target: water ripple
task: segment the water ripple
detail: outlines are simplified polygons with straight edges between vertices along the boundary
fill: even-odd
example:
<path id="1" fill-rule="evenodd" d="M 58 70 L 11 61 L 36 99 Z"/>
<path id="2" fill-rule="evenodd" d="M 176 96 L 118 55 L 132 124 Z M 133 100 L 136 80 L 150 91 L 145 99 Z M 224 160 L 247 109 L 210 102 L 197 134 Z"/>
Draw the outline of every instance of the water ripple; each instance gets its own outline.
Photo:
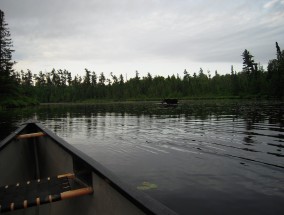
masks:
<path id="1" fill-rule="evenodd" d="M 158 190 L 144 191 L 161 201 L 181 214 L 189 214 L 193 212 L 205 214 L 219 214 L 229 210 L 231 214 L 238 214 L 236 208 L 240 208 L 248 214 L 265 214 L 265 211 L 283 212 L 284 190 L 283 184 L 284 178 L 284 135 L 283 102 L 259 102 L 251 101 L 245 102 L 233 101 L 228 104 L 220 104 L 212 100 L 211 102 L 199 102 L 183 103 L 175 109 L 157 108 L 157 104 L 119 104 L 115 105 L 75 106 L 59 107 L 49 106 L 34 110 L 27 116 L 20 112 L 15 112 L 0 114 L 2 121 L 0 125 L 2 132 L 12 130 L 29 116 L 33 116 L 73 145 L 101 163 L 135 188 L 145 180 L 158 185 Z"/>

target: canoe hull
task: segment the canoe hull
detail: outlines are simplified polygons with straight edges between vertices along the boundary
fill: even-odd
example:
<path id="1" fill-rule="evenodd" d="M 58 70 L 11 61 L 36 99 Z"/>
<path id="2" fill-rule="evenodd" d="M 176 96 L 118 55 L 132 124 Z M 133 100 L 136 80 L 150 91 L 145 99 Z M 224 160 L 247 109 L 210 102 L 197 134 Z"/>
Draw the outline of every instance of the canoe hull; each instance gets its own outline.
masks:
<path id="1" fill-rule="evenodd" d="M 22 126 L 15 132 L 0 143 L 0 172 L 6 174 L 1 174 L 0 179 L 0 186 L 20 183 L 41 178 L 51 177 L 67 173 L 75 173 L 85 183 L 93 188 L 93 194 L 83 196 L 29 208 L 10 212 L 14 214 L 33 214 L 37 213 L 42 214 L 105 214 L 176 214 L 163 205 L 151 198 L 129 187 L 123 183 L 110 172 L 94 160 L 84 154 L 57 136 L 39 123 L 29 123 Z M 17 135 L 25 133 L 31 133 L 34 132 L 42 132 L 47 135 L 33 138 L 21 139 L 16 139 Z"/>

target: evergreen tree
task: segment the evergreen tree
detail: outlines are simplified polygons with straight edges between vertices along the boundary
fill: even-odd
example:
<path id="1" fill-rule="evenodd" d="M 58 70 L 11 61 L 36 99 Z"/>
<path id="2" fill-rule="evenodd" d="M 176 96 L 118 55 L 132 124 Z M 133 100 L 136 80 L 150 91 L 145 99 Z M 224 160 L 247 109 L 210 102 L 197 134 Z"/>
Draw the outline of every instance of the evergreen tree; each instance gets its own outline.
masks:
<path id="1" fill-rule="evenodd" d="M 281 61 L 282 60 L 282 56 L 280 47 L 279 46 L 277 41 L 276 44 L 277 56 L 277 60 Z"/>
<path id="2" fill-rule="evenodd" d="M 8 24 L 5 21 L 4 11 L 0 10 L 0 97 L 1 99 L 5 99 L 17 93 L 17 91 L 16 86 L 17 86 L 16 82 L 14 78 L 13 70 L 13 66 L 15 63 L 12 59 L 12 54 L 14 51 L 12 48 L 13 46 L 10 33 L 8 28 Z"/>
<path id="3" fill-rule="evenodd" d="M 93 70 L 91 77 L 92 86 L 95 87 L 97 84 L 97 76 L 95 72 Z"/>
<path id="4" fill-rule="evenodd" d="M 238 95 L 239 91 L 238 78 L 236 74 L 236 70 L 235 72 L 234 69 L 233 65 L 231 65 L 231 83 L 232 91 L 231 91 L 234 96 Z"/>
<path id="5" fill-rule="evenodd" d="M 243 57 L 243 71 L 247 74 L 249 83 L 249 92 L 252 94 L 259 94 L 261 86 L 260 87 L 261 81 L 261 75 L 257 65 L 257 63 L 255 63 L 253 57 L 255 57 L 251 55 L 250 52 L 245 49 L 245 50 L 242 55 Z"/>
<path id="6" fill-rule="evenodd" d="M 267 77 L 269 81 L 269 94 L 276 97 L 281 98 L 284 96 L 284 86 L 283 88 L 284 82 L 284 51 L 281 51 L 281 50 L 277 42 L 276 43 L 276 48 L 277 54 L 276 52 L 277 58 L 269 61 L 267 69 L 268 69 L 268 73 Z"/>
<path id="7" fill-rule="evenodd" d="M 106 79 L 103 72 L 102 72 L 99 77 L 99 85 L 104 86 L 105 84 Z"/>
<path id="8" fill-rule="evenodd" d="M 90 86 L 91 84 L 91 71 L 89 71 L 89 70 L 85 68 L 85 72 L 84 83 L 86 86 Z"/>
<path id="9" fill-rule="evenodd" d="M 246 50 L 242 53 L 243 61 L 243 70 L 249 75 L 251 75 L 255 70 L 257 65 L 254 61 L 253 57 L 247 49 L 244 49 Z"/>

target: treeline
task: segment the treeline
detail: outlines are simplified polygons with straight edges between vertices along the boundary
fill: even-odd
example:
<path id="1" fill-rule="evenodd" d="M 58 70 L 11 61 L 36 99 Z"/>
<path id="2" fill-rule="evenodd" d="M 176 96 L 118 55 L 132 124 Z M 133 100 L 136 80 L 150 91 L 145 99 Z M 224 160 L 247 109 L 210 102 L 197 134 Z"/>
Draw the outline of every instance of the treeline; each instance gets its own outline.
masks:
<path id="1" fill-rule="evenodd" d="M 284 82 L 284 53 L 276 41 L 276 58 L 269 61 L 267 70 L 255 63 L 252 55 L 246 50 L 242 53 L 243 61 L 243 70 L 237 73 L 232 66 L 230 74 L 220 75 L 217 71 L 213 74 L 209 71 L 204 72 L 202 68 L 199 71 L 192 74 L 185 70 L 183 77 L 173 75 L 168 77 L 158 76 L 153 77 L 149 72 L 147 76 L 140 77 L 137 70 L 135 77 L 125 81 L 124 75 L 117 76 L 111 73 L 110 78 L 106 78 L 104 73 L 97 74 L 96 72 L 85 69 L 85 74 L 82 76 L 77 75 L 73 77 L 69 71 L 65 70 L 53 70 L 45 73 L 41 72 L 33 74 L 31 70 L 23 71 L 14 71 L 13 67 L 15 63 L 12 59 L 13 47 L 10 33 L 5 19 L 4 12 L 0 10 L 0 108 L 4 106 L 23 106 L 37 103 L 37 101 L 42 102 L 73 102 L 89 100 L 138 100 L 172 98 L 225 97 L 266 97 L 283 99 L 284 94 L 283 90 Z"/>
<path id="2" fill-rule="evenodd" d="M 101 100 L 105 99 L 116 100 L 137 100 L 170 98 L 223 97 L 238 97 L 242 98 L 251 97 L 260 97 L 283 98 L 284 72 L 284 51 L 281 51 L 277 42 L 276 44 L 276 59 L 269 60 L 267 71 L 261 66 L 255 63 L 252 55 L 246 50 L 242 53 L 243 61 L 243 71 L 237 73 L 232 66 L 230 74 L 220 75 L 216 70 L 213 76 L 209 71 L 205 72 L 200 68 L 199 72 L 192 75 L 185 69 L 183 77 L 176 75 L 166 77 L 160 76 L 153 77 L 149 72 L 147 76 L 139 77 L 138 71 L 136 71 L 136 76 L 128 80 L 124 79 L 123 75 L 117 76 L 111 73 L 110 78 L 106 78 L 104 73 L 97 74 L 96 72 L 85 69 L 85 75 L 72 77 L 71 73 L 66 70 L 57 70 L 53 69 L 51 72 L 34 74 L 29 70 L 13 73 L 22 93 L 26 96 L 35 98 L 41 102 L 72 102 L 88 100 Z"/>

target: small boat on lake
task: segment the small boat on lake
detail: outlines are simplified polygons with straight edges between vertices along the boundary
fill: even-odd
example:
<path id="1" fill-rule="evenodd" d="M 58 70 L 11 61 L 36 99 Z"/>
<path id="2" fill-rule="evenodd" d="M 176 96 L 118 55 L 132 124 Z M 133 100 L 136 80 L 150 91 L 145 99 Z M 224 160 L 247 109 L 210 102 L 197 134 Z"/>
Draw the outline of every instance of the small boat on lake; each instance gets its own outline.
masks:
<path id="1" fill-rule="evenodd" d="M 177 106 L 178 104 L 178 99 L 174 99 L 170 98 L 172 99 L 163 99 L 161 103 L 163 104 L 161 105 L 170 106 Z"/>
<path id="2" fill-rule="evenodd" d="M 0 213 L 14 214 L 76 214 L 87 215 L 94 214 L 98 215 L 119 214 L 127 215 L 146 214 L 170 215 L 177 214 L 164 205 L 145 194 L 126 185 L 119 179 L 100 164 L 72 146 L 49 130 L 41 124 L 36 122 L 27 122 L 6 138 L 0 142 Z"/>

